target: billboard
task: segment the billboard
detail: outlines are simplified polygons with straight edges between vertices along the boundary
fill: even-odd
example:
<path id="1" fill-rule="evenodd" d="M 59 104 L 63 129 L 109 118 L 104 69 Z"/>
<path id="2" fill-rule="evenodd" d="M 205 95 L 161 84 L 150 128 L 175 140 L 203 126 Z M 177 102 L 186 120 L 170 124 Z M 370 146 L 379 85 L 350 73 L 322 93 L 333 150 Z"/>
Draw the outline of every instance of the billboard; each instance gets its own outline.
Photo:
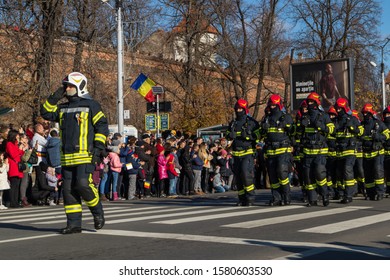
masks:
<path id="1" fill-rule="evenodd" d="M 330 60 L 325 60 L 312 62 L 296 63 L 291 64 L 290 68 L 291 78 L 291 110 L 297 110 L 304 99 L 313 91 L 318 93 L 321 97 L 322 105 L 326 112 L 330 106 L 334 104 L 338 97 L 342 97 L 347 98 L 352 109 L 354 99 L 352 61 L 349 57 L 344 59 Z"/>

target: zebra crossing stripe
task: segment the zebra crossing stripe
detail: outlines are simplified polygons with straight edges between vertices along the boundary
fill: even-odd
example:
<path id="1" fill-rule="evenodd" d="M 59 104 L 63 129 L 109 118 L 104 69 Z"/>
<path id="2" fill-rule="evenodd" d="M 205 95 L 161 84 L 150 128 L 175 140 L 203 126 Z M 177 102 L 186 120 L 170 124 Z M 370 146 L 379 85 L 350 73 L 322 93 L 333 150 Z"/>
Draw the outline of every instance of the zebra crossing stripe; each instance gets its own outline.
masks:
<path id="1" fill-rule="evenodd" d="M 4 211 L 0 211 L 0 217 L 5 216 L 7 216 L 11 214 L 18 214 L 33 213 L 31 212 L 37 213 L 42 212 L 46 212 L 49 210 L 63 210 L 63 207 L 59 208 L 60 207 L 46 206 L 39 206 L 39 208 L 34 206 L 32 207 L 16 208 L 8 208 L 8 209 Z"/>
<path id="2" fill-rule="evenodd" d="M 48 234 L 44 235 L 32 236 L 17 238 L 4 240 L 0 240 L 0 244 L 6 243 L 17 242 L 29 240 L 44 238 L 59 236 L 61 236 L 61 235 L 57 233 L 55 234 Z"/>
<path id="3" fill-rule="evenodd" d="M 110 224 L 111 222 L 110 218 L 122 217 L 126 216 L 133 215 L 135 216 L 140 215 L 142 219 L 142 220 L 147 219 L 148 219 L 148 216 L 143 216 L 141 215 L 145 215 L 146 210 L 148 214 L 155 213 L 163 213 L 175 211 L 189 210 L 194 209 L 199 209 L 199 206 L 187 207 L 177 208 L 169 207 L 168 210 L 166 206 L 163 207 L 159 206 L 156 206 L 152 207 L 146 207 L 130 209 L 124 209 L 115 211 L 115 214 L 107 215 L 105 215 L 106 220 L 106 224 Z M 55 224 L 66 222 L 65 216 L 64 214 L 63 219 L 64 220 L 59 220 L 43 222 L 33 223 L 34 224 L 44 225 Z M 92 216 L 89 212 L 85 212 L 88 216 L 87 217 L 83 217 L 83 221 L 89 221 L 94 220 Z M 130 218 L 128 219 L 124 219 L 126 220 L 137 219 L 135 218 Z M 156 209 L 151 211 L 150 212 L 151 209 Z M 120 213 L 123 212 L 125 213 Z"/>
<path id="4" fill-rule="evenodd" d="M 201 214 L 219 211 L 232 211 L 232 208 L 228 207 L 220 208 L 211 208 L 203 210 L 193 210 L 194 208 L 198 209 L 202 207 L 196 206 L 198 207 L 194 207 L 188 208 L 189 207 L 172 209 L 171 211 L 185 210 L 189 210 L 191 211 L 168 214 L 163 214 L 148 216 L 143 216 L 128 218 L 116 220 L 110 220 L 106 221 L 106 224 L 115 224 L 120 223 L 137 221 L 155 219 L 180 216 L 186 215 Z M 157 211 L 158 213 L 167 212 L 169 211 Z"/>
<path id="5" fill-rule="evenodd" d="M 0 223 L 6 221 L 6 220 L 23 218 L 34 217 L 46 216 L 51 214 L 55 214 L 59 213 L 63 214 L 64 213 L 64 209 L 62 208 L 59 208 L 55 209 L 46 209 L 46 211 L 42 212 L 43 211 L 36 212 L 34 211 L 22 213 L 7 213 L 9 214 L 6 218 L 5 216 L 1 217 Z"/>
<path id="6" fill-rule="evenodd" d="M 42 213 L 40 210 L 38 214 L 34 211 L 24 215 L 15 215 L 7 217 L 2 217 L 0 221 L 0 223 L 6 223 L 21 222 L 38 220 L 42 220 L 60 217 L 60 216 L 64 216 L 64 209 L 62 208 L 58 208 L 54 209 L 50 208 L 51 209 L 46 209 L 46 211 Z M 117 209 L 123 209 L 123 207 L 115 207 L 111 208 L 108 209 L 111 209 L 106 211 L 108 212 Z"/>
<path id="7" fill-rule="evenodd" d="M 193 222 L 209 220 L 223 218 L 233 217 L 247 215 L 263 213 L 282 211 L 286 211 L 299 208 L 303 208 L 305 206 L 291 205 L 290 206 L 282 207 L 273 207 L 251 210 L 243 210 L 246 208 L 237 208 L 237 211 L 233 211 L 229 213 L 215 214 L 214 215 L 200 216 L 184 218 L 171 220 L 166 220 L 153 222 L 151 223 L 166 224 L 177 224 Z"/>
<path id="8" fill-rule="evenodd" d="M 350 207 L 338 208 L 333 209 L 321 210 L 313 212 L 309 212 L 284 216 L 255 220 L 225 225 L 222 226 L 224 227 L 239 228 L 243 228 L 247 229 L 264 226 L 276 224 L 289 222 L 307 219 L 312 218 L 321 217 L 329 215 L 341 214 L 358 210 L 372 208 L 370 207 Z"/>
<path id="9" fill-rule="evenodd" d="M 383 213 L 380 214 L 359 218 L 354 219 L 336 223 L 319 226 L 301 230 L 298 232 L 316 233 L 327 234 L 331 234 L 352 229 L 361 227 L 373 224 L 390 220 L 390 213 Z"/>

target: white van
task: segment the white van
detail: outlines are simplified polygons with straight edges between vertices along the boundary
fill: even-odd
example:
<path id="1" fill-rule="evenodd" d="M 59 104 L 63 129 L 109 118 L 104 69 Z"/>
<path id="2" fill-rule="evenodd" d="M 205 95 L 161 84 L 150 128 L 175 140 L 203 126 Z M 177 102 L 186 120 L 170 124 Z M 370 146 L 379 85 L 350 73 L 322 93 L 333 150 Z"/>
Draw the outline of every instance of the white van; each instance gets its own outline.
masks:
<path id="1" fill-rule="evenodd" d="M 123 141 L 126 142 L 128 137 L 131 136 L 139 137 L 138 136 L 138 131 L 136 127 L 132 125 L 125 125 L 123 131 L 123 133 L 121 133 L 123 137 Z M 111 124 L 113 125 L 109 125 L 109 130 L 110 134 L 114 134 L 114 133 L 118 132 L 118 125 L 116 124 Z"/>

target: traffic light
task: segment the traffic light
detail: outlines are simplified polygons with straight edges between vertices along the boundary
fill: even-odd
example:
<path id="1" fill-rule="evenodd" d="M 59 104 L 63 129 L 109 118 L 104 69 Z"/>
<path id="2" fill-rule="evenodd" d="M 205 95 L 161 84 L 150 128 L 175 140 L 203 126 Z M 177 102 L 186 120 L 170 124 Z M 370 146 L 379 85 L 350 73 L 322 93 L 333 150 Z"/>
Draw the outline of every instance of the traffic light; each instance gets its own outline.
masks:
<path id="1" fill-rule="evenodd" d="M 172 107 L 171 102 L 159 102 L 159 111 L 162 112 L 170 112 L 172 111 Z M 148 102 L 147 105 L 147 112 L 156 112 L 157 110 L 157 102 Z"/>

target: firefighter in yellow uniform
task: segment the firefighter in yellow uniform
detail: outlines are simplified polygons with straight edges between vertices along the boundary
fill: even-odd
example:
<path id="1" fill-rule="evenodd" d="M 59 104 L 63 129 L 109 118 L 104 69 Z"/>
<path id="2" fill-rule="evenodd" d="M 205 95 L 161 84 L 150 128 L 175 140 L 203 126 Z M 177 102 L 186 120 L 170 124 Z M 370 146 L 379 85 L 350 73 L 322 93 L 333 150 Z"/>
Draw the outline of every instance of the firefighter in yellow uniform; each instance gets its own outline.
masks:
<path id="1" fill-rule="evenodd" d="M 103 208 L 99 199 L 98 190 L 94 185 L 92 179 L 92 172 L 94 171 L 96 163 L 100 161 L 101 152 L 105 149 L 105 144 L 106 138 L 109 132 L 107 120 L 103 112 L 99 103 L 92 99 L 87 90 L 87 79 L 82 73 L 74 72 L 66 76 L 62 82 L 63 86 L 49 96 L 45 103 L 41 107 L 41 116 L 47 120 L 58 122 L 60 127 L 61 144 L 61 161 L 63 181 L 63 191 L 65 212 L 67 217 L 67 226 L 59 231 L 63 234 L 80 233 L 82 224 L 82 209 L 81 198 L 89 208 L 94 218 L 94 226 L 97 230 L 102 228 L 105 222 Z M 56 104 L 64 97 L 69 101 L 58 105 Z"/>
<path id="2" fill-rule="evenodd" d="M 238 206 L 249 206 L 253 205 L 255 197 L 254 172 L 254 161 L 256 149 L 256 140 L 258 139 L 259 125 L 257 121 L 248 115 L 248 102 L 243 99 L 238 99 L 238 100 L 234 107 L 236 116 L 236 119 L 229 124 L 229 128 L 227 132 L 226 138 L 233 141 L 231 146 L 233 158 L 233 170 L 236 180 L 239 201 Z"/>
<path id="3" fill-rule="evenodd" d="M 353 202 L 353 195 L 357 192 L 354 168 L 356 157 L 357 137 L 363 136 L 364 129 L 357 118 L 352 116 L 352 111 L 349 107 L 347 98 L 338 98 L 335 105 L 335 108 L 337 112 L 337 120 L 335 124 L 336 151 L 337 159 L 337 168 L 336 172 L 337 182 L 337 190 L 343 204 L 347 204 Z"/>
<path id="4" fill-rule="evenodd" d="M 308 197 L 308 207 L 313 206 L 317 206 L 318 195 L 321 195 L 323 206 L 329 206 L 329 193 L 327 183 L 326 159 L 329 151 L 326 140 L 328 135 L 333 133 L 335 125 L 330 119 L 321 106 L 320 96 L 315 92 L 311 92 L 306 99 L 308 110 L 307 114 L 303 115 L 300 121 L 302 137 L 301 141 L 304 155 L 302 160 L 304 181 Z"/>
<path id="5" fill-rule="evenodd" d="M 280 96 L 276 94 L 270 96 L 268 101 L 267 108 L 269 108 L 268 113 L 262 121 L 260 125 L 261 128 L 260 135 L 263 139 L 264 137 L 266 162 L 271 188 L 272 199 L 268 202 L 270 206 L 290 205 L 291 200 L 289 174 L 292 168 L 292 145 L 291 138 L 294 131 L 293 120 L 291 116 L 287 114 Z"/>
<path id="6" fill-rule="evenodd" d="M 385 154 L 384 145 L 385 142 L 390 139 L 390 132 L 386 125 L 378 118 L 376 113 L 373 109 L 372 104 L 366 103 L 362 109 L 363 119 L 361 124 L 364 128 L 364 133 L 362 137 L 363 155 L 363 165 L 367 198 L 371 200 L 379 200 L 383 199 L 385 191 L 384 154 Z"/>

